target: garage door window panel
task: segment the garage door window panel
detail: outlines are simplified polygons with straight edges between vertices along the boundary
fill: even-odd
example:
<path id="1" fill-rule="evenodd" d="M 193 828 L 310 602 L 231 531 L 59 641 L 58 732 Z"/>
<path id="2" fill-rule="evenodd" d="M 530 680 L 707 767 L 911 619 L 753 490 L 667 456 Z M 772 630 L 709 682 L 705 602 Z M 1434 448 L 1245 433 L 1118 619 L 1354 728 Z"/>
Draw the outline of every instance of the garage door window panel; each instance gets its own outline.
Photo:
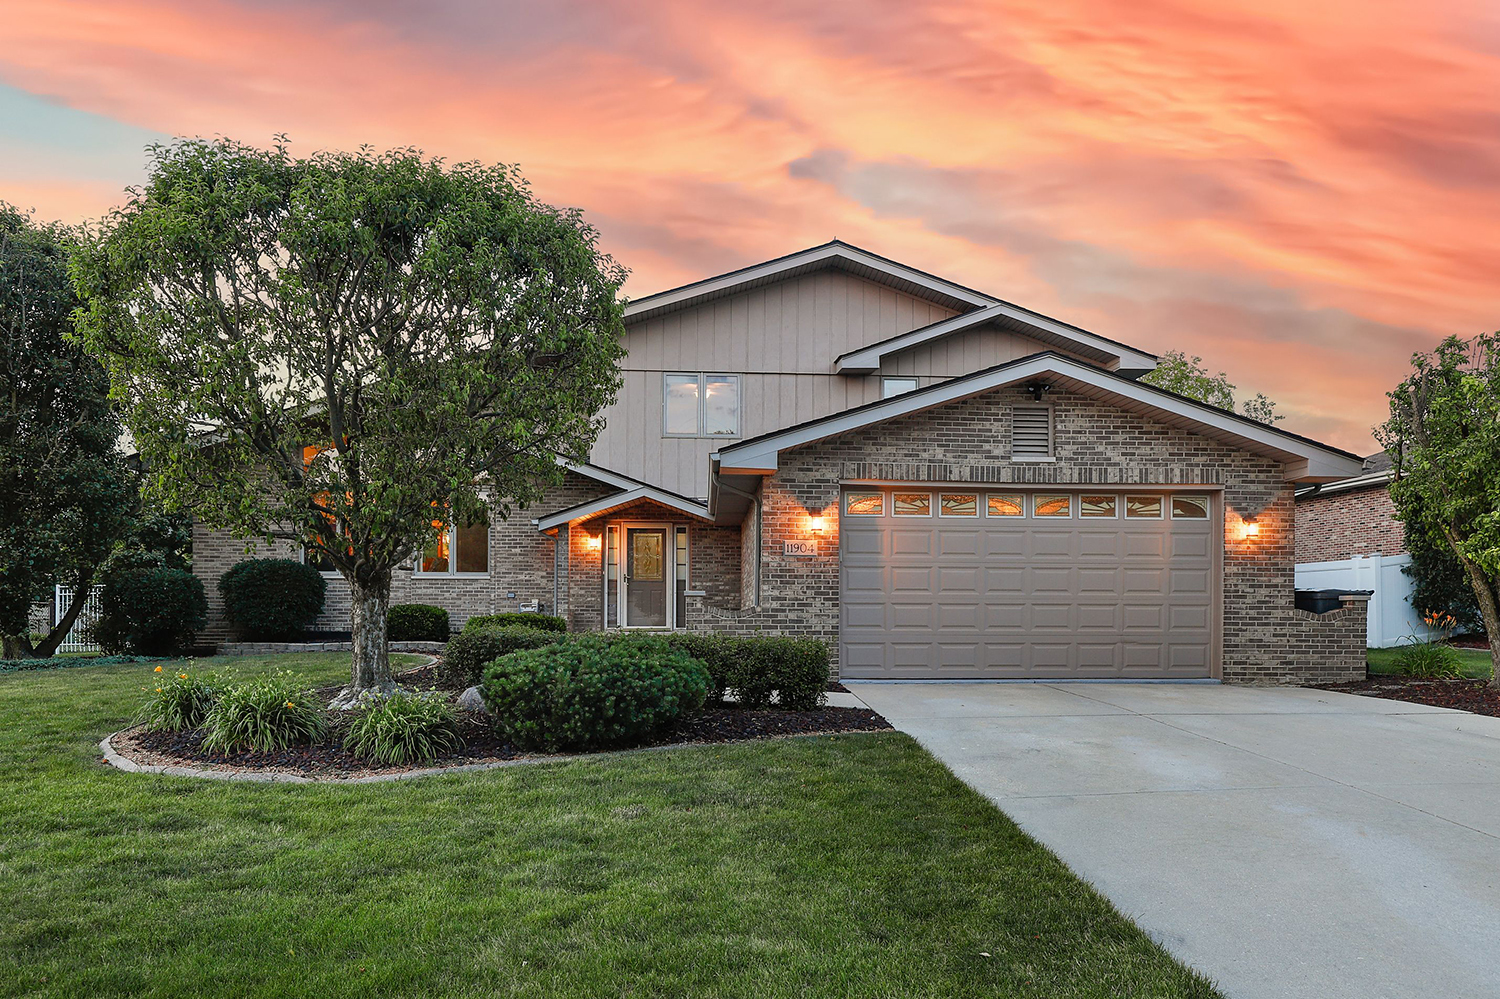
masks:
<path id="1" fill-rule="evenodd" d="M 903 517 L 930 517 L 932 512 L 932 497 L 930 493 L 904 492 L 897 492 L 892 495 L 892 508 L 894 516 Z"/>
<path id="2" fill-rule="evenodd" d="M 1163 514 L 1163 507 L 1162 496 L 1127 496 L 1125 508 L 1127 518 L 1134 519 L 1161 519 Z"/>
<path id="3" fill-rule="evenodd" d="M 849 516 L 866 517 L 876 517 L 884 515 L 884 493 L 876 491 L 871 492 L 849 492 L 846 497 L 846 512 Z"/>
<path id="4" fill-rule="evenodd" d="M 1065 494 L 1036 494 L 1033 499 L 1033 515 L 1040 518 L 1067 518 L 1071 516 L 1072 496 Z"/>
<path id="5" fill-rule="evenodd" d="M 1025 512 L 1024 497 L 1020 494 L 992 494 L 988 495 L 986 508 L 988 517 L 1023 517 Z"/>
<path id="6" fill-rule="evenodd" d="M 1086 494 L 1079 497 L 1079 508 L 1080 516 L 1086 518 L 1116 518 L 1118 508 L 1117 497 L 1113 495 L 1092 495 Z"/>
<path id="7" fill-rule="evenodd" d="M 1176 495 L 1172 496 L 1171 513 L 1172 519 L 1208 519 L 1208 500 L 1207 496 L 1187 495 Z"/>
<path id="8" fill-rule="evenodd" d="M 971 493 L 944 493 L 940 496 L 939 511 L 941 517 L 975 517 L 977 513 L 977 494 Z"/>

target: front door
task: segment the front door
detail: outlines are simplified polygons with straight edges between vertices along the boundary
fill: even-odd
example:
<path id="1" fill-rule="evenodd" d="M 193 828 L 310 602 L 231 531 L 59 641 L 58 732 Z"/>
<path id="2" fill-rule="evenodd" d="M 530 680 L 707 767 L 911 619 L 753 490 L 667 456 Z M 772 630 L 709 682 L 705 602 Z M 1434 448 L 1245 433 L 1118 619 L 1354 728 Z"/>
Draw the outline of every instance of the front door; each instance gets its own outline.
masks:
<path id="1" fill-rule="evenodd" d="M 628 528 L 626 532 L 625 589 L 626 605 L 625 626 L 630 627 L 668 627 L 668 577 L 666 569 L 667 530 L 663 528 Z"/>

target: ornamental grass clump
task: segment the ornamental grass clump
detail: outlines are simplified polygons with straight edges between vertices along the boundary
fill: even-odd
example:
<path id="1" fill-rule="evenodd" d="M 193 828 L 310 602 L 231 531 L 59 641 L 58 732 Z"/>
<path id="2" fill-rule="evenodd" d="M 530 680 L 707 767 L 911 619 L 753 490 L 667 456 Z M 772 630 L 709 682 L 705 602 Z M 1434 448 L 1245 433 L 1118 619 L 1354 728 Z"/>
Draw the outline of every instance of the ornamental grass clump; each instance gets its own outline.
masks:
<path id="1" fill-rule="evenodd" d="M 183 731 L 195 729 L 202 725 L 218 696 L 219 685 L 211 675 L 179 671 L 166 672 L 163 665 L 154 667 L 154 683 L 147 689 L 153 692 L 135 718 L 151 731 Z"/>
<path id="2" fill-rule="evenodd" d="M 356 707 L 344 740 L 344 747 L 357 756 L 388 764 L 427 762 L 462 748 L 463 742 L 454 708 L 444 695 L 437 691 L 419 692 L 398 691 L 384 697 L 373 692 L 365 694 Z"/>
<path id="3" fill-rule="evenodd" d="M 550 750 L 611 747 L 636 743 L 702 707 L 713 682 L 706 665 L 654 636 L 611 640 L 603 636 L 589 636 L 536 649 L 519 651 L 498 658 L 485 669 L 480 691 L 499 731 L 519 748 Z"/>
<path id="4" fill-rule="evenodd" d="M 205 719 L 203 748 L 211 752 L 283 750 L 293 745 L 320 743 L 327 732 L 327 720 L 322 704 L 292 672 L 279 670 L 273 674 L 227 684 Z"/>

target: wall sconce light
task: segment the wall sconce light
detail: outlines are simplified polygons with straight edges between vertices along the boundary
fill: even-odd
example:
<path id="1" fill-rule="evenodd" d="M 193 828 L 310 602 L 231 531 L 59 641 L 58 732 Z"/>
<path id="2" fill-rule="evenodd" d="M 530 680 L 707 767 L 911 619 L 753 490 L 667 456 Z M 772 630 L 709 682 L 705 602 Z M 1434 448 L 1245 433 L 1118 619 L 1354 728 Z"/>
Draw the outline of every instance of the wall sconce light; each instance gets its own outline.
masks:
<path id="1" fill-rule="evenodd" d="M 812 533 L 816 534 L 820 534 L 825 530 L 826 524 L 826 518 L 821 514 L 810 516 L 809 526 Z"/>
<path id="2" fill-rule="evenodd" d="M 597 551 L 601 549 L 602 543 L 602 535 L 586 535 L 585 542 L 587 549 L 591 551 Z"/>
<path id="3" fill-rule="evenodd" d="M 1240 528 L 1240 535 L 1242 539 L 1258 538 L 1260 531 L 1260 526 L 1254 517 L 1243 518 Z"/>

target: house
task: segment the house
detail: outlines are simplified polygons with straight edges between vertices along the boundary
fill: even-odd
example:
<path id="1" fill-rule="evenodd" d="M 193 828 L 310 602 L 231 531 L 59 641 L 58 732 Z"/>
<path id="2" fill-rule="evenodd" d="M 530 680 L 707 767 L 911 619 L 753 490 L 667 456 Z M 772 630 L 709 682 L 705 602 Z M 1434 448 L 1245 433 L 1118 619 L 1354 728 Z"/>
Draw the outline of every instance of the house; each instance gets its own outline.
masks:
<path id="1" fill-rule="evenodd" d="M 829 641 L 840 675 L 850 678 L 1196 678 L 1283 683 L 1364 675 L 1364 605 L 1357 599 L 1326 615 L 1293 609 L 1293 489 L 1342 480 L 1361 472 L 1355 455 L 1141 383 L 1156 359 L 1144 352 L 839 241 L 631 301 L 626 309 L 624 384 L 587 464 L 567 465 L 560 485 L 521 515 L 458 529 L 396 577 L 392 599 L 447 606 L 457 624 L 473 613 L 540 607 L 565 616 L 573 629 L 642 628 L 805 635 Z M 244 553 L 242 542 L 205 532 L 195 536 L 195 567 L 209 583 Z M 323 626 L 347 627 L 347 590 L 335 579 Z"/>
<path id="2" fill-rule="evenodd" d="M 1401 570 L 1412 563 L 1388 488 L 1392 475 L 1392 458 L 1384 451 L 1365 457 L 1360 473 L 1347 479 L 1298 489 L 1295 498 L 1295 579 L 1297 588 L 1314 589 L 1337 588 L 1373 591 L 1367 614 L 1367 642 L 1370 647 L 1389 647 L 1431 635 L 1414 603 L 1415 581 Z"/>

